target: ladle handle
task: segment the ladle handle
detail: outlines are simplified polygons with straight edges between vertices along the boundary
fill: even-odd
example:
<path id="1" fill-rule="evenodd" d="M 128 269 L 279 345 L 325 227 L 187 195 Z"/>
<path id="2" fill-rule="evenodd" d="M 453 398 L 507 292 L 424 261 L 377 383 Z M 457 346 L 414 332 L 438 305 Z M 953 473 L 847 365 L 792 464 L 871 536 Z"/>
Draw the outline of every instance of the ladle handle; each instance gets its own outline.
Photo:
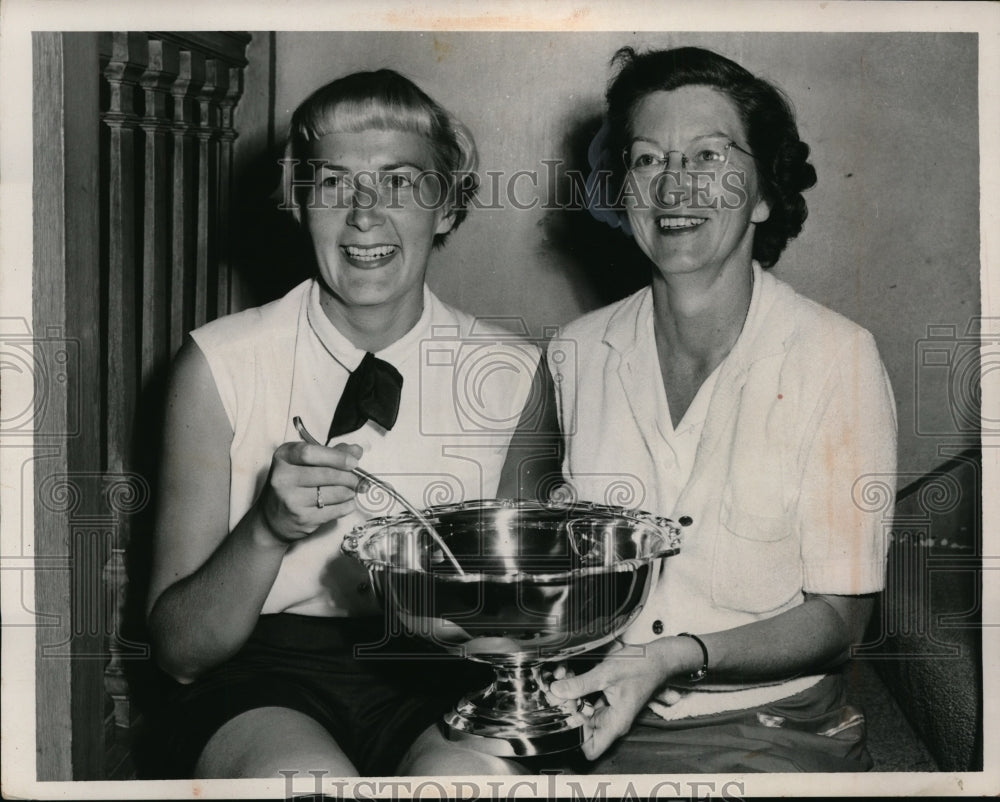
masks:
<path id="1" fill-rule="evenodd" d="M 360 479 L 380 488 L 403 506 L 428 532 L 441 549 L 459 575 L 464 576 L 464 571 L 453 554 L 430 521 L 389 483 L 356 466 L 350 471 Z M 308 432 L 299 416 L 294 416 L 292 422 L 300 436 L 305 442 L 314 445 L 323 445 Z"/>

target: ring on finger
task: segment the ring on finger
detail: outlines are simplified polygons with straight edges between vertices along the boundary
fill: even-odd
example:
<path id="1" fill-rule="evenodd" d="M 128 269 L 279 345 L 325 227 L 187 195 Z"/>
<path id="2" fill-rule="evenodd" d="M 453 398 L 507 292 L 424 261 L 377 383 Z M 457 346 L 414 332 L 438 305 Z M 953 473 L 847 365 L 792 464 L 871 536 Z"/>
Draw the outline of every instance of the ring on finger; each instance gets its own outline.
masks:
<path id="1" fill-rule="evenodd" d="M 319 509 L 323 509 L 325 505 L 321 497 L 321 492 L 322 488 L 320 486 L 316 486 L 316 507 Z"/>

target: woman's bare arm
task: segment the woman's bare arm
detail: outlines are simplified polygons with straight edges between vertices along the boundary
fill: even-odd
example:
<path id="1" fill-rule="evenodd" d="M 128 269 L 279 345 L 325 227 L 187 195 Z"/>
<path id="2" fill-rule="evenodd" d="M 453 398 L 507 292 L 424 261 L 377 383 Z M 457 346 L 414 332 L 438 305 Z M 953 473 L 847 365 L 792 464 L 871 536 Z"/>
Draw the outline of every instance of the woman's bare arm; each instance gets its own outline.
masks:
<path id="1" fill-rule="evenodd" d="M 359 453 L 286 443 L 277 450 L 265 491 L 235 528 L 229 532 L 230 447 L 233 434 L 205 358 L 196 344 L 188 340 L 177 356 L 168 394 L 150 591 L 147 606 L 148 625 L 155 654 L 162 668 L 184 683 L 236 653 L 251 633 L 290 543 L 352 509 L 354 478 L 343 470 Z M 325 489 L 329 502 L 323 510 L 313 509 L 316 484 L 336 485 Z"/>

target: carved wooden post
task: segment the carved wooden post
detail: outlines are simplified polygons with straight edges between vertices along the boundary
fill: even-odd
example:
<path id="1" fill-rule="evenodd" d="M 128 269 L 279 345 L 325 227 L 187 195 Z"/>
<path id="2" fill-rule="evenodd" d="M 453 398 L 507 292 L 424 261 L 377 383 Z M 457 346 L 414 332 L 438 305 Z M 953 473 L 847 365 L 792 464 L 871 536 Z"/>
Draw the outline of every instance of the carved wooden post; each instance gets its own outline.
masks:
<path id="1" fill-rule="evenodd" d="M 135 109 L 136 85 L 148 62 L 147 35 L 139 33 L 114 33 L 111 57 L 104 72 L 110 88 L 109 108 L 102 117 L 110 132 L 108 161 L 109 177 L 108 299 L 107 379 L 107 418 L 108 470 L 119 473 L 128 469 L 137 382 L 135 268 L 137 261 L 135 237 L 135 133 L 140 121 Z"/>
<path id="2" fill-rule="evenodd" d="M 168 250 L 171 218 L 169 206 L 170 194 L 168 163 L 168 149 L 171 126 L 167 111 L 168 91 L 178 74 L 178 52 L 174 45 L 160 41 L 149 41 L 147 68 L 139 81 L 144 91 L 145 113 L 140 123 L 145 136 L 142 282 L 141 329 L 141 380 L 144 386 L 157 370 L 162 368 L 169 351 L 167 318 L 170 255 Z"/>
<path id="3" fill-rule="evenodd" d="M 172 356 L 181 347 L 184 334 L 194 326 L 194 279 L 197 256 L 197 203 L 191 189 L 195 184 L 196 168 L 196 152 L 194 132 L 198 122 L 195 98 L 205 80 L 204 55 L 195 51 L 182 51 L 180 55 L 179 74 L 171 90 L 173 98 L 173 131 L 172 246 L 171 250 L 172 264 L 170 295 L 170 350 Z"/>
<path id="4" fill-rule="evenodd" d="M 153 260 L 156 247 L 136 243 L 136 163 L 139 158 L 137 132 L 143 124 L 137 113 L 137 92 L 149 61 L 149 39 L 144 33 L 113 33 L 111 57 L 104 71 L 110 90 L 110 103 L 102 118 L 109 129 L 108 166 L 108 253 L 106 373 L 107 377 L 106 473 L 122 474 L 130 468 L 134 419 L 140 375 L 140 354 L 146 343 L 137 337 L 137 325 L 143 312 L 136 300 L 139 258 Z M 104 668 L 104 686 L 112 700 L 113 716 L 105 725 L 105 746 L 115 743 L 113 722 L 120 716 L 128 717 L 127 706 L 120 710 L 114 709 L 127 699 L 127 685 L 122 674 L 120 656 L 112 652 L 120 601 L 124 598 L 124 587 L 117 582 L 104 587 L 114 601 L 108 612 L 113 619 L 105 633 L 109 661 Z M 107 530 L 113 533 L 102 561 L 87 570 L 96 573 L 98 564 L 103 568 L 94 581 L 108 582 L 109 572 L 116 573 L 122 549 L 129 539 L 128 518 Z M 77 616 L 89 614 L 85 598 L 77 606 Z M 108 771 L 108 754 L 105 750 L 103 773 Z M 148 210 L 145 198 L 138 198 L 138 204 Z M 98 611 L 101 606 L 91 601 L 90 606 Z"/>
<path id="5" fill-rule="evenodd" d="M 230 291 L 231 284 L 230 239 L 229 227 L 230 221 L 233 156 L 233 143 L 237 136 L 234 126 L 234 111 L 243 90 L 242 69 L 230 67 L 228 71 L 228 88 L 220 103 L 220 136 L 218 218 L 216 228 L 218 235 L 218 269 L 216 314 L 221 316 L 229 313 L 231 304 Z"/>
<path id="6" fill-rule="evenodd" d="M 205 80 L 197 97 L 199 108 L 199 126 L 195 133 L 198 143 L 198 248 L 196 271 L 195 326 L 201 325 L 215 316 L 217 233 L 216 229 L 218 195 L 220 98 L 225 94 L 228 82 L 228 74 L 223 65 L 216 59 L 208 59 L 205 65 Z"/>
<path id="7" fill-rule="evenodd" d="M 129 741 L 126 737 L 133 720 L 133 714 L 124 664 L 125 659 L 148 658 L 150 653 L 148 645 L 127 640 L 122 634 L 123 610 L 128 582 L 125 560 L 125 544 L 123 533 L 134 515 L 147 505 L 152 494 L 145 478 L 137 474 L 116 474 L 106 473 L 103 477 L 102 495 L 111 533 L 108 543 L 111 549 L 103 566 L 102 577 L 105 619 L 101 623 L 107 635 L 109 659 L 104 672 L 105 689 L 112 701 L 112 710 L 106 725 L 105 740 L 108 745 Z M 115 766 L 107 766 L 110 772 Z"/>

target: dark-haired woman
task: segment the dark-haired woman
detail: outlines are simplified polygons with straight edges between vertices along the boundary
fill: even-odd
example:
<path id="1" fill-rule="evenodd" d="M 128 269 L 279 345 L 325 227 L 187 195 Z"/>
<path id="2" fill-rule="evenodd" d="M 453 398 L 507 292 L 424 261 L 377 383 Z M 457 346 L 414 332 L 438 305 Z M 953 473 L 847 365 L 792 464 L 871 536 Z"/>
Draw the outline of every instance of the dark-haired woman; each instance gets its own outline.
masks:
<path id="1" fill-rule="evenodd" d="M 557 381 L 562 428 L 569 434 L 563 472 L 580 498 L 604 500 L 623 479 L 634 479 L 634 503 L 686 523 L 684 541 L 621 647 L 588 672 L 552 683 L 553 695 L 570 699 L 600 692 L 584 751 L 597 772 L 847 771 L 869 769 L 863 714 L 847 702 L 838 668 L 864 633 L 876 592 L 884 586 L 886 521 L 867 510 L 855 490 L 872 473 L 891 483 L 895 465 L 896 420 L 892 391 L 871 334 L 801 295 L 767 272 L 807 217 L 802 193 L 816 182 L 788 103 L 774 87 L 722 56 L 697 47 L 640 53 L 624 48 L 615 58 L 621 68 L 609 89 L 604 151 L 621 204 L 613 212 L 651 262 L 651 286 L 568 326 L 563 336 L 577 340 L 576 381 Z"/>

